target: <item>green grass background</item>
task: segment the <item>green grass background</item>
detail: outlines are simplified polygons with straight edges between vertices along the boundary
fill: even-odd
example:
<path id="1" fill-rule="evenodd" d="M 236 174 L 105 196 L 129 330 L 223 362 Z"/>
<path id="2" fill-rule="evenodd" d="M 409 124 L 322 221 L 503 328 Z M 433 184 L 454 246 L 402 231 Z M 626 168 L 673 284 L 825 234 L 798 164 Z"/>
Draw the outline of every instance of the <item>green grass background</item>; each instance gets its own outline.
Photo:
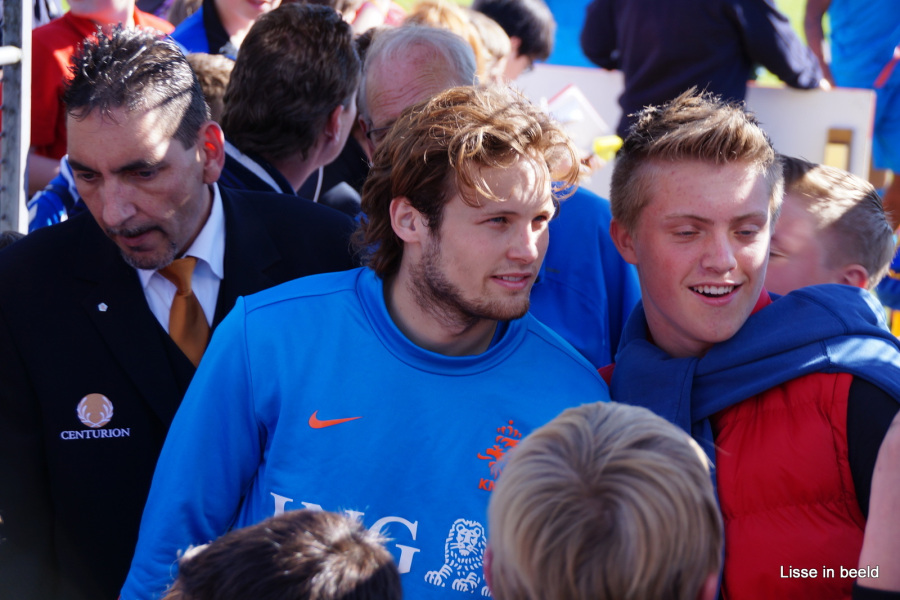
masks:
<path id="1" fill-rule="evenodd" d="M 794 29 L 798 34 L 802 40 L 806 41 L 803 24 L 806 0 L 776 0 L 776 4 L 781 11 L 788 17 Z M 764 84 L 779 84 L 779 79 L 766 70 L 761 70 L 757 81 Z M 824 25 L 826 36 L 828 35 L 828 19 L 826 15 Z"/>
<path id="2" fill-rule="evenodd" d="M 776 4 L 782 12 L 786 14 L 790 20 L 795 30 L 800 34 L 801 38 L 805 40 L 805 36 L 803 33 L 803 18 L 806 4 L 805 0 L 776 0 Z"/>

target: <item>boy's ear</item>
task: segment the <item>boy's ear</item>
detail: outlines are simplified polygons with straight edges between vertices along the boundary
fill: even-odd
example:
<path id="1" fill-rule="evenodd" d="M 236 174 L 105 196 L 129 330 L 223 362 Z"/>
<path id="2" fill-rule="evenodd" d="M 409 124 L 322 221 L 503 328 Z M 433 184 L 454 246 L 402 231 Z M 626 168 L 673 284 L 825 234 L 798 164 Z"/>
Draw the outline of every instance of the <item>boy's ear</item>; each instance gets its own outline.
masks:
<path id="1" fill-rule="evenodd" d="M 483 572 L 486 584 L 489 589 L 491 588 L 491 584 L 492 578 L 491 571 L 493 559 L 493 553 L 489 540 L 484 554 L 483 567 Z"/>
<path id="2" fill-rule="evenodd" d="M 861 265 L 857 264 L 851 264 L 843 267 L 840 274 L 840 283 L 846 284 L 865 289 L 868 289 L 869 277 L 867 269 Z"/>
<path id="3" fill-rule="evenodd" d="M 632 234 L 617 220 L 613 219 L 610 224 L 610 235 L 613 242 L 625 261 L 631 264 L 637 264 L 637 259 L 634 247 L 634 239 Z"/>
<path id="4" fill-rule="evenodd" d="M 715 600 L 718 586 L 718 573 L 713 573 L 708 576 L 698 594 L 698 600 Z"/>

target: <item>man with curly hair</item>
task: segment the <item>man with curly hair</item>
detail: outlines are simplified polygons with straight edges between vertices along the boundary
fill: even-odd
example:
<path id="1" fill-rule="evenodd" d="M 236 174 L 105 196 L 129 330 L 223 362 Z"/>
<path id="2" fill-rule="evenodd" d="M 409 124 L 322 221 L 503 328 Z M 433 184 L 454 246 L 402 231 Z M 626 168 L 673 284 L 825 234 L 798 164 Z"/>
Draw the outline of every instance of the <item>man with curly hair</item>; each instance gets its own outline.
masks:
<path id="1" fill-rule="evenodd" d="M 461 591 L 483 594 L 484 513 L 503 456 L 522 436 L 570 406 L 609 398 L 596 372 L 574 349 L 528 314 L 529 294 L 547 248 L 549 222 L 556 212 L 558 186 L 570 186 L 578 175 L 578 157 L 562 129 L 520 95 L 510 90 L 458 87 L 404 111 L 379 148 L 362 195 L 365 218 L 355 238 L 368 266 L 334 276 L 308 277 L 242 300 L 217 333 L 166 443 L 143 518 L 137 551 L 121 599 L 150 598 L 164 590 L 179 551 L 221 535 L 231 526 L 245 526 L 296 507 L 352 511 L 373 529 L 386 529 L 409 598 L 451 598 Z"/>

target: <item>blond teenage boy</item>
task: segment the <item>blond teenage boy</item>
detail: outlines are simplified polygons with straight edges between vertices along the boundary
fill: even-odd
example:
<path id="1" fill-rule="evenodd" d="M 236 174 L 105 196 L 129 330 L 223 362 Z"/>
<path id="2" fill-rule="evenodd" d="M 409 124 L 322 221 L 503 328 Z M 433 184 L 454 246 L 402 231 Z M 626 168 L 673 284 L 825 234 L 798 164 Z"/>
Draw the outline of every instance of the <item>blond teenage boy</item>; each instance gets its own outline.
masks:
<path id="1" fill-rule="evenodd" d="M 611 378 L 611 396 L 617 401 L 646 406 L 689 431 L 716 463 L 716 481 L 727 534 L 722 595 L 729 598 L 843 598 L 849 596 L 853 579 L 841 576 L 841 567 L 858 564 L 875 456 L 900 399 L 900 353 L 897 340 L 885 328 L 883 311 L 865 290 L 845 285 L 810 286 L 774 300 L 763 290 L 772 226 L 782 201 L 782 171 L 768 138 L 752 115 L 715 97 L 688 92 L 665 106 L 644 109 L 626 140 L 611 180 L 612 237 L 624 258 L 637 266 L 643 297 L 625 327 Z"/>

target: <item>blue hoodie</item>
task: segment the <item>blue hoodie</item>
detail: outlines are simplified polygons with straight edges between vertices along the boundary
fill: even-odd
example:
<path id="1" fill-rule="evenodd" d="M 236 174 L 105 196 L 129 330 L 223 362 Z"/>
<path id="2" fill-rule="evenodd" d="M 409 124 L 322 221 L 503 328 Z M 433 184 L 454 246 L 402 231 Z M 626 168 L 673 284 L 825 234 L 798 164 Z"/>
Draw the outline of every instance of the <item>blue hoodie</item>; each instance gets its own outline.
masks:
<path id="1" fill-rule="evenodd" d="M 704 357 L 673 358 L 647 339 L 647 324 L 642 303 L 637 306 L 625 326 L 610 387 L 611 395 L 615 401 L 646 407 L 689 432 L 713 461 L 715 457 L 710 416 L 728 407 L 785 382 L 810 373 L 848 373 L 867 380 L 900 401 L 900 343 L 887 329 L 882 308 L 871 294 L 859 288 L 845 285 L 826 284 L 801 288 L 781 297 L 773 295 L 774 302 L 751 315 L 742 328 L 730 339 L 714 345 Z"/>

